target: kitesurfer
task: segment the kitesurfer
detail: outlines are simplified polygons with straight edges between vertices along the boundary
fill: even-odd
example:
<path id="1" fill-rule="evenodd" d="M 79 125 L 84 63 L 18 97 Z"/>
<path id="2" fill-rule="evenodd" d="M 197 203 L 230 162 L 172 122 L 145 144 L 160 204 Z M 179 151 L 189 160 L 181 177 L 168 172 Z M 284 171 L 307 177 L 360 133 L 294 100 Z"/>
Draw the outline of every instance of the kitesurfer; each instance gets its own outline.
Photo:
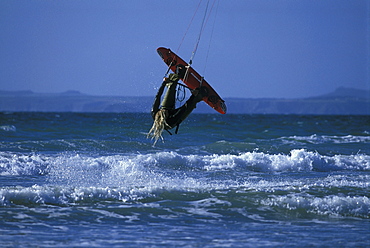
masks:
<path id="1" fill-rule="evenodd" d="M 148 134 L 151 138 L 152 137 L 155 141 L 154 145 L 162 135 L 163 130 L 169 130 L 176 127 L 176 134 L 180 123 L 187 118 L 192 111 L 196 108 L 196 104 L 201 101 L 203 97 L 207 95 L 207 92 L 205 87 L 198 88 L 194 90 L 192 90 L 192 94 L 185 104 L 178 108 L 175 108 L 176 96 L 176 90 L 179 80 L 184 78 L 186 73 L 187 68 L 183 65 L 179 64 L 176 68 L 176 73 L 171 74 L 165 78 L 155 97 L 151 112 L 154 121 L 153 125 Z M 167 87 L 167 90 L 165 94 L 161 103 L 160 104 L 161 97 L 164 91 L 165 87 Z"/>

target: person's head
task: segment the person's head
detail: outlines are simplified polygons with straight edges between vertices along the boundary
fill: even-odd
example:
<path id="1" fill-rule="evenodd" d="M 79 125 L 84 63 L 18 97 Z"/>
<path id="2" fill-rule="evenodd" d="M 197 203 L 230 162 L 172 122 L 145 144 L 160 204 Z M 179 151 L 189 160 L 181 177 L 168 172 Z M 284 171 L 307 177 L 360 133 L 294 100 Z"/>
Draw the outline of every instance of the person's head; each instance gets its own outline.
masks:
<path id="1" fill-rule="evenodd" d="M 176 74 L 180 77 L 178 78 L 183 79 L 185 76 L 186 71 L 186 67 L 184 65 L 180 64 L 179 63 L 176 67 Z"/>

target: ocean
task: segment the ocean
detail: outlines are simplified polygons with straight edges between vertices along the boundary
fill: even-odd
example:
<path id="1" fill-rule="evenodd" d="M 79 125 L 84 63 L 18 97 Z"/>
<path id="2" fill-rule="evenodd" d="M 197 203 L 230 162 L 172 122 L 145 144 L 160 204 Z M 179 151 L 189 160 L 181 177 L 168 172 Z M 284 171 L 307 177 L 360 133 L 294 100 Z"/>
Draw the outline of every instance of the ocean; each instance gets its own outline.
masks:
<path id="1" fill-rule="evenodd" d="M 139 113 L 10 113 L 0 113 L 0 247 L 370 247 L 370 116 L 243 115 L 199 114 L 193 113 L 181 126 L 177 135 L 164 134 L 164 142 L 159 141 L 156 145 L 145 136 L 152 124 L 151 114 Z"/>

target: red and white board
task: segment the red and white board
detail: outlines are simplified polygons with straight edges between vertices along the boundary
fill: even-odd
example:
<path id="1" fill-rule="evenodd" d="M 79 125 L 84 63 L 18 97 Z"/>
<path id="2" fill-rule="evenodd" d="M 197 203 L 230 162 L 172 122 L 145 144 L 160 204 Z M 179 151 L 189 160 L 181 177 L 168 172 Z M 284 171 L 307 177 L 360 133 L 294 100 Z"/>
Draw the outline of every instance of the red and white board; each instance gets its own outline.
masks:
<path id="1" fill-rule="evenodd" d="M 206 102 L 210 106 L 221 114 L 225 114 L 227 109 L 225 102 L 209 84 L 191 67 L 189 67 L 188 71 L 185 77 L 182 81 L 191 89 L 195 89 L 201 86 L 206 87 L 208 95 L 201 99 Z M 179 63 L 185 66 L 189 65 L 185 61 L 169 49 L 161 47 L 156 50 L 160 56 L 170 69 L 174 72 L 176 71 L 176 67 Z"/>

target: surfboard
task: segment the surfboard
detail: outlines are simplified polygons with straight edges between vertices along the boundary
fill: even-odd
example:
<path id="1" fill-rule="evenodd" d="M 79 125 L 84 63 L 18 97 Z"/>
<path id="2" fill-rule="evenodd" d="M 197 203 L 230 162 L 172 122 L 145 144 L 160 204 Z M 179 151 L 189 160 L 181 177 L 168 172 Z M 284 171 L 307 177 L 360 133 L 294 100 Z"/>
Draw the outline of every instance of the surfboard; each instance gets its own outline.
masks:
<path id="1" fill-rule="evenodd" d="M 225 102 L 218 94 L 208 83 L 205 79 L 201 76 L 191 67 L 189 67 L 188 72 L 185 77 L 182 81 L 191 89 L 195 89 L 201 86 L 206 87 L 208 94 L 202 100 L 207 103 L 207 104 L 218 112 L 225 115 L 227 110 Z M 189 64 L 169 49 L 164 47 L 160 47 L 156 50 L 160 56 L 170 69 L 174 72 L 176 71 L 176 66 L 179 64 L 186 66 Z"/>

